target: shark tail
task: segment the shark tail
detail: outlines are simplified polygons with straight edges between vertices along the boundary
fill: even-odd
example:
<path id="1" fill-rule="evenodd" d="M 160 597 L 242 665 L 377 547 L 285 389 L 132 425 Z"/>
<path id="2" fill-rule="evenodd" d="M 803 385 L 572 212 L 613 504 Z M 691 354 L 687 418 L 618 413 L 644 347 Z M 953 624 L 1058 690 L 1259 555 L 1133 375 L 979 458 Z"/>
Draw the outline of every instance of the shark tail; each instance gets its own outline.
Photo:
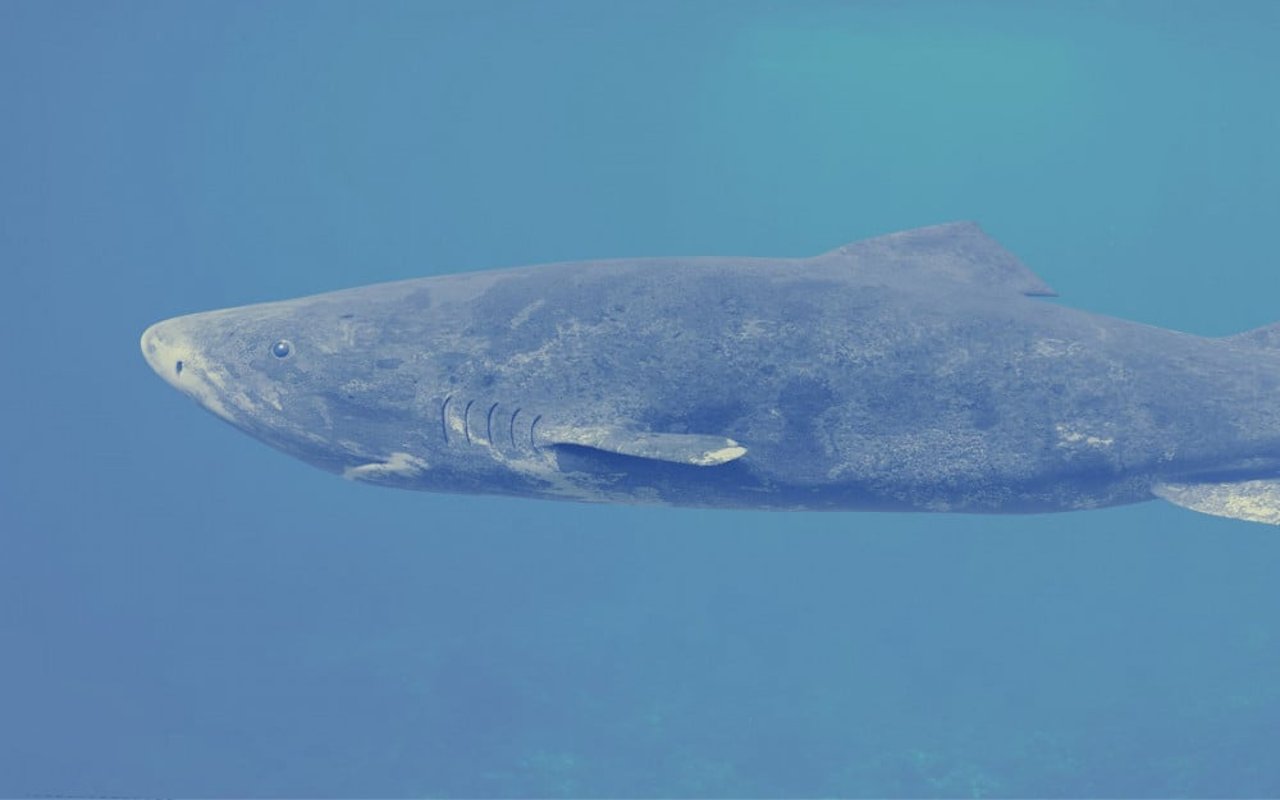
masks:
<path id="1" fill-rule="evenodd" d="M 1201 513 L 1280 526 L 1280 478 L 1227 481 L 1158 481 L 1152 486 L 1152 494 L 1173 504 Z M 1235 346 L 1273 350 L 1280 350 L 1280 321 L 1219 339 Z"/>
<path id="2" fill-rule="evenodd" d="M 1280 478 L 1229 481 L 1158 481 L 1152 487 L 1152 494 L 1174 504 L 1201 513 L 1280 526 Z M 1280 350 L 1280 321 L 1222 338 L 1221 341 L 1243 347 Z"/>

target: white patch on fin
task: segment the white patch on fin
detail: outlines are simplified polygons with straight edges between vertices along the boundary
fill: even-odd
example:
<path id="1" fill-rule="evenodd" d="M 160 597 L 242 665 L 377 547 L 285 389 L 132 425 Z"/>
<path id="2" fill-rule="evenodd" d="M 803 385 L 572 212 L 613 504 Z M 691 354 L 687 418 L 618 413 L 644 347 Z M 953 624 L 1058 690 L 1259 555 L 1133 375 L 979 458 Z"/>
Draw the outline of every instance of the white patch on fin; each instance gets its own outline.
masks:
<path id="1" fill-rule="evenodd" d="M 1153 485 L 1152 490 L 1155 495 L 1176 505 L 1205 514 L 1275 525 L 1280 525 L 1280 480 L 1250 480 L 1230 483 L 1183 483 L 1159 482 Z"/>
<path id="2" fill-rule="evenodd" d="M 396 452 L 391 454 L 387 460 L 382 462 L 374 462 L 346 468 L 343 473 L 343 477 L 350 480 L 377 481 L 392 477 L 407 478 L 413 477 L 425 470 L 428 465 L 424 460 L 404 452 Z"/>
<path id="3" fill-rule="evenodd" d="M 714 435 L 646 432 L 624 427 L 598 426 L 569 428 L 557 428 L 539 432 L 539 440 L 548 445 L 574 445 L 622 455 L 699 466 L 718 466 L 746 455 L 747 448 L 730 438 Z"/>
<path id="4" fill-rule="evenodd" d="M 730 439 L 726 439 L 728 446 L 712 451 L 706 452 L 699 456 L 693 456 L 690 461 L 694 464 L 700 466 L 713 466 L 725 463 L 740 457 L 747 452 L 746 448 L 735 443 Z"/>

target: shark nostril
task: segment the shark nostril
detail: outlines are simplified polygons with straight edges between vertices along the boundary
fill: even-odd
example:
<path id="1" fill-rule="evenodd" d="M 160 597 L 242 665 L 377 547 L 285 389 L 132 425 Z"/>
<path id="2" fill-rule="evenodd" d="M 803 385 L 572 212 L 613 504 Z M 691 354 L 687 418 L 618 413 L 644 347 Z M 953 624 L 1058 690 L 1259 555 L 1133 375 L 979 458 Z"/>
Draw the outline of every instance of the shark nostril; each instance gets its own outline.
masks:
<path id="1" fill-rule="evenodd" d="M 181 375 L 184 368 L 184 364 L 182 360 L 177 360 L 175 366 L 175 371 L 177 375 Z"/>

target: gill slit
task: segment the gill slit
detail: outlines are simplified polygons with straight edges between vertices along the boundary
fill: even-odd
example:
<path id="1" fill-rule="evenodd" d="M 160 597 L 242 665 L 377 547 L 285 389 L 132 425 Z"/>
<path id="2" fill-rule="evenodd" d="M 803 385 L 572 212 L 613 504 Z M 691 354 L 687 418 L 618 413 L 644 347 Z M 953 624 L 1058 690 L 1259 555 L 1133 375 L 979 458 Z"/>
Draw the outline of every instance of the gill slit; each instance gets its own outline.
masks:
<path id="1" fill-rule="evenodd" d="M 446 444 L 450 443 L 449 426 L 449 411 L 453 402 L 453 393 L 444 396 L 440 406 L 440 427 L 442 438 Z M 479 439 L 471 434 L 470 418 L 471 408 L 477 404 L 477 399 L 470 399 L 465 404 L 462 412 L 463 434 L 468 445 L 477 444 Z M 497 446 L 493 426 L 495 414 L 502 403 L 494 402 L 488 408 L 485 419 L 485 435 L 489 446 Z M 519 417 L 524 407 L 516 407 L 508 419 L 508 439 L 513 450 L 519 450 L 520 446 L 516 431 Z M 543 415 L 537 413 L 531 420 L 527 434 L 529 448 L 536 452 L 541 450 L 537 443 L 536 433 L 537 427 Z"/>
<path id="2" fill-rule="evenodd" d="M 493 414 L 500 404 L 496 402 L 491 405 L 488 411 L 486 425 L 486 432 L 488 443 L 492 446 L 494 443 L 492 432 L 492 426 Z"/>
<path id="3" fill-rule="evenodd" d="M 472 444 L 472 439 L 469 430 L 469 411 L 475 401 L 473 398 L 472 400 L 468 401 L 464 409 L 464 433 L 467 444 Z"/>

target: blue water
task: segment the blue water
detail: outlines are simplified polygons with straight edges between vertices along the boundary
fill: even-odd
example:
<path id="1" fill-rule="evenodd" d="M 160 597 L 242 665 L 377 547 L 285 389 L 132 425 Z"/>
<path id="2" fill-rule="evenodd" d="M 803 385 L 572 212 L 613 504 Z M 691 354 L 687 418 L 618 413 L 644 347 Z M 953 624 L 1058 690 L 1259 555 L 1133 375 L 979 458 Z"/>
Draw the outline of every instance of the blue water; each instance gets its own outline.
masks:
<path id="1" fill-rule="evenodd" d="M 1156 504 L 1038 517 L 746 513 L 593 506 L 386 491 L 335 480 L 233 431 L 156 379 L 137 352 L 140 330 L 165 316 L 393 279 L 548 260 L 662 254 L 808 255 L 875 234 L 954 219 L 976 219 L 1060 292 L 1064 304 L 1213 336 L 1280 320 L 1275 234 L 1280 215 L 1280 3 L 969 2 L 112 3 L 0 1 L 0 322 L 0 795 L 735 796 L 1280 795 L 1280 531 Z"/>

